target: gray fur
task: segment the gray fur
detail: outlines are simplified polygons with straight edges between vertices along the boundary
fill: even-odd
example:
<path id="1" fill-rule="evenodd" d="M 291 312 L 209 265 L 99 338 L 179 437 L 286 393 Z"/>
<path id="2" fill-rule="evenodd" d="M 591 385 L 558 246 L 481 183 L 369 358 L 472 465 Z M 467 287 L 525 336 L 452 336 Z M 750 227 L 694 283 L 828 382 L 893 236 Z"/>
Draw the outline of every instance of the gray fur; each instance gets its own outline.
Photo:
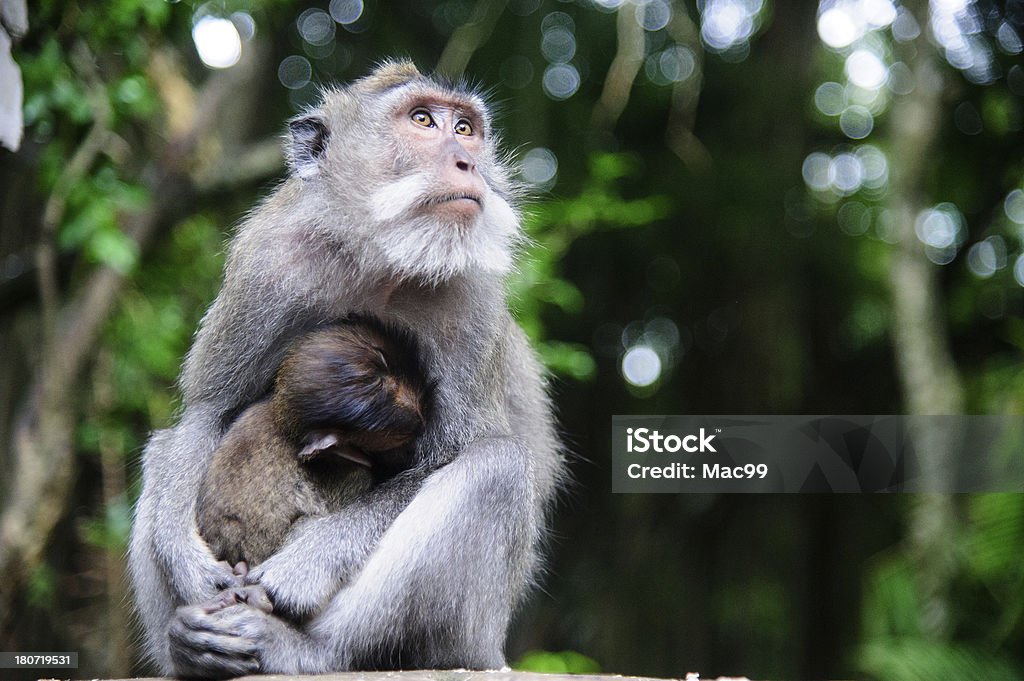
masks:
<path id="1" fill-rule="evenodd" d="M 391 134 L 394 106 L 416 92 L 456 98 L 482 111 L 488 136 L 491 126 L 480 98 L 419 77 L 408 63 L 390 63 L 344 89 L 327 94 L 319 113 L 332 132 L 317 172 L 294 174 L 241 224 L 230 248 L 222 291 L 205 316 L 181 374 L 184 411 L 176 427 L 154 433 L 143 455 L 143 489 L 136 512 L 128 559 L 149 654 L 164 673 L 212 677 L 254 672 L 311 673 L 346 669 L 439 667 L 496 668 L 504 665 L 503 646 L 508 620 L 535 572 L 538 546 L 563 467 L 540 366 L 504 304 L 506 264 L 488 255 L 497 247 L 509 255 L 517 237 L 497 228 L 484 247 L 479 237 L 514 215 L 512 183 L 492 141 L 475 161 L 490 190 L 482 202 L 483 217 L 470 229 L 430 222 L 406 212 L 383 221 L 366 196 L 379 187 L 422 170 Z M 422 343 L 427 374 L 437 378 L 434 416 L 416 443 L 416 465 L 335 514 L 303 522 L 280 551 L 250 572 L 245 582 L 262 585 L 274 604 L 274 615 L 246 604 L 204 608 L 224 588 L 241 586 L 239 577 L 219 563 L 196 531 L 196 494 L 212 453 L 234 416 L 266 394 L 288 341 L 299 333 L 352 312 L 367 312 L 409 327 Z M 402 253 L 402 231 L 429 230 L 439 238 L 422 240 L 413 259 Z"/>

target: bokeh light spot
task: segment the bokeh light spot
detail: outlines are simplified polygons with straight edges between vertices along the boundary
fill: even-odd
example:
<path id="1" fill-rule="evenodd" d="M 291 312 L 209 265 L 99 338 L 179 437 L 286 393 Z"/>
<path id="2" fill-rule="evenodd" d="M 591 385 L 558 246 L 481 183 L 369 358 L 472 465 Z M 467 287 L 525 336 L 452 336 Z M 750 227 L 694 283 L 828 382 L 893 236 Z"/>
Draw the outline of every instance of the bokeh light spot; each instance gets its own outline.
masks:
<path id="1" fill-rule="evenodd" d="M 1009 220 L 1019 225 L 1024 225 L 1024 192 L 1019 188 L 1009 191 L 1004 203 L 1004 212 Z"/>
<path id="2" fill-rule="evenodd" d="M 982 120 L 980 115 L 975 106 L 970 101 L 966 101 L 959 104 L 954 112 L 954 122 L 957 128 L 961 133 L 972 136 L 980 134 L 983 130 Z"/>
<path id="3" fill-rule="evenodd" d="M 805 158 L 802 168 L 802 173 L 804 180 L 808 187 L 816 191 L 825 191 L 829 189 L 830 185 L 830 169 L 831 159 L 827 154 L 820 152 L 813 152 Z"/>
<path id="4" fill-rule="evenodd" d="M 852 139 L 864 139 L 871 133 L 874 127 L 874 119 L 869 109 L 863 106 L 857 105 L 853 105 L 846 108 L 840 116 L 840 128 L 845 135 Z"/>
<path id="5" fill-rule="evenodd" d="M 533 80 L 534 70 L 532 63 L 528 58 L 522 55 L 511 55 L 502 62 L 500 69 L 501 80 L 506 85 L 514 89 L 521 89 L 527 86 Z"/>
<path id="6" fill-rule="evenodd" d="M 558 166 L 557 157 L 550 149 L 539 147 L 530 150 L 522 157 L 520 174 L 525 181 L 535 185 L 544 185 L 550 183 L 556 177 Z"/>
<path id="7" fill-rule="evenodd" d="M 192 36 L 199 56 L 204 65 L 211 68 L 222 69 L 233 66 L 239 61 L 241 54 L 241 37 L 235 24 L 229 19 L 211 16 L 204 16 L 197 21 L 193 27 Z"/>
<path id="8" fill-rule="evenodd" d="M 861 32 L 852 17 L 842 8 L 834 7 L 827 10 L 820 15 L 817 22 L 817 28 L 819 36 L 826 45 L 837 49 L 849 46 L 861 36 Z"/>
<path id="9" fill-rule="evenodd" d="M 996 235 L 975 244 L 967 251 L 967 264 L 970 271 L 976 276 L 983 279 L 991 277 L 997 271 L 1006 266 L 1006 246 L 1002 238 Z"/>
<path id="10" fill-rule="evenodd" d="M 320 46 L 330 43 L 335 37 L 336 24 L 328 13 L 319 9 L 308 9 L 300 14 L 296 23 L 299 33 L 308 44 Z"/>
<path id="11" fill-rule="evenodd" d="M 651 348 L 643 345 L 638 345 L 630 348 L 623 356 L 621 366 L 623 376 L 629 384 L 639 387 L 645 387 L 651 385 L 657 381 L 661 374 L 662 368 L 661 360 L 657 353 Z"/>
<path id="12" fill-rule="evenodd" d="M 581 81 L 579 73 L 575 67 L 570 64 L 552 64 L 545 70 L 542 83 L 545 93 L 554 100 L 565 100 L 572 96 L 579 88 Z"/>
<path id="13" fill-rule="evenodd" d="M 672 16 L 672 9 L 668 2 L 664 0 L 648 0 L 637 5 L 635 14 L 637 22 L 647 31 L 657 31 L 666 27 L 671 20 Z"/>
<path id="14" fill-rule="evenodd" d="M 541 44 L 541 52 L 549 61 L 557 63 L 566 63 L 575 55 L 577 47 L 576 39 L 572 32 L 563 26 L 555 26 L 544 32 Z"/>
<path id="15" fill-rule="evenodd" d="M 888 162 L 884 153 L 873 145 L 867 144 L 860 146 L 854 153 L 860 161 L 863 171 L 863 185 L 871 189 L 882 189 L 887 185 L 889 174 Z"/>
<path id="16" fill-rule="evenodd" d="M 329 7 L 329 11 L 332 18 L 338 23 L 346 26 L 354 23 L 361 17 L 364 10 L 364 5 L 363 0 L 331 0 Z"/>
<path id="17" fill-rule="evenodd" d="M 859 236 L 864 234 L 870 229 L 871 223 L 871 211 L 863 204 L 858 201 L 847 201 L 839 210 L 837 214 L 837 220 L 842 231 L 851 236 Z"/>
<path id="18" fill-rule="evenodd" d="M 738 48 L 744 57 L 748 48 L 748 41 L 757 29 L 760 12 L 763 6 L 763 0 L 704 0 L 697 5 L 701 12 L 701 38 L 711 50 L 724 53 Z"/>
<path id="19" fill-rule="evenodd" d="M 851 83 L 867 90 L 877 90 L 886 83 L 888 76 L 888 69 L 879 57 L 870 50 L 858 49 L 851 53 L 845 63 L 845 72 Z"/>
<path id="20" fill-rule="evenodd" d="M 309 61 L 306 57 L 298 55 L 291 55 L 282 60 L 279 66 L 278 73 L 280 82 L 288 89 L 297 90 L 302 88 L 310 82 L 312 75 L 312 67 Z"/>
<path id="21" fill-rule="evenodd" d="M 915 40 L 920 34 L 920 27 L 913 14 L 903 6 L 897 9 L 895 19 L 891 27 L 892 35 L 897 42 L 909 42 Z"/>
<path id="22" fill-rule="evenodd" d="M 833 82 L 824 82 L 816 89 L 814 97 L 815 106 L 824 114 L 830 116 L 839 116 L 846 107 L 846 102 L 845 89 L 839 83 Z"/>
<path id="23" fill-rule="evenodd" d="M 831 186 L 839 193 L 843 195 L 849 195 L 855 193 L 861 186 L 863 179 L 863 166 L 855 154 L 844 151 L 831 160 L 828 173 Z"/>
<path id="24" fill-rule="evenodd" d="M 1024 252 L 1016 259 L 1013 272 L 1015 280 L 1020 286 L 1024 287 Z"/>
<path id="25" fill-rule="evenodd" d="M 965 230 L 963 218 L 959 210 L 951 203 L 942 203 L 932 208 L 920 212 L 915 221 L 915 232 L 918 238 L 925 246 L 925 252 L 928 258 L 935 264 L 944 265 L 953 261 L 961 244 L 963 243 Z"/>

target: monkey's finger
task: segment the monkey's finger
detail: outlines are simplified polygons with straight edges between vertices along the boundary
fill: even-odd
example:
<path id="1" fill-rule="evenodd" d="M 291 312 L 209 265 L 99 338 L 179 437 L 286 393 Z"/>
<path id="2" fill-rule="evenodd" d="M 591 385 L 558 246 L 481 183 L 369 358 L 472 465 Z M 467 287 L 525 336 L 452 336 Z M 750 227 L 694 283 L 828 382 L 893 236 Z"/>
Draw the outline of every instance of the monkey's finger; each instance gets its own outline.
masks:
<path id="1" fill-rule="evenodd" d="M 215 587 L 219 590 L 234 588 L 244 586 L 243 578 L 231 572 L 217 577 L 214 582 Z"/>
<path id="2" fill-rule="evenodd" d="M 215 651 L 191 648 L 172 638 L 170 652 L 177 676 L 192 678 L 226 678 L 258 673 L 260 668 L 260 663 L 258 657 L 254 655 L 226 655 Z"/>
<path id="3" fill-rule="evenodd" d="M 204 632 L 238 638 L 244 638 L 252 631 L 253 617 L 249 614 L 257 612 L 245 606 L 236 603 L 227 607 L 208 610 L 204 605 L 183 607 L 178 610 L 171 629 L 179 625 L 183 632 Z"/>
<path id="4" fill-rule="evenodd" d="M 176 649 L 187 657 L 193 658 L 201 653 L 213 653 L 220 656 L 239 657 L 256 657 L 260 648 L 255 641 L 250 638 L 231 632 L 217 631 L 204 626 L 196 626 L 202 624 L 216 624 L 215 618 L 207 617 L 204 622 L 191 618 L 178 617 L 171 625 L 168 632 L 172 650 Z"/>
<path id="5" fill-rule="evenodd" d="M 206 677 L 212 674 L 221 677 L 230 678 L 260 673 L 260 661 L 255 657 L 226 657 L 208 652 L 202 652 L 197 659 L 197 663 L 205 673 L 197 674 Z"/>
<path id="6" fill-rule="evenodd" d="M 236 604 L 239 602 L 234 589 L 227 589 L 222 591 L 212 599 L 201 604 L 198 607 L 202 608 L 203 612 L 208 615 L 219 611 Z"/>
<path id="7" fill-rule="evenodd" d="M 248 574 L 249 570 L 249 564 L 245 561 L 240 561 L 233 566 L 233 573 L 240 578 L 244 578 Z"/>

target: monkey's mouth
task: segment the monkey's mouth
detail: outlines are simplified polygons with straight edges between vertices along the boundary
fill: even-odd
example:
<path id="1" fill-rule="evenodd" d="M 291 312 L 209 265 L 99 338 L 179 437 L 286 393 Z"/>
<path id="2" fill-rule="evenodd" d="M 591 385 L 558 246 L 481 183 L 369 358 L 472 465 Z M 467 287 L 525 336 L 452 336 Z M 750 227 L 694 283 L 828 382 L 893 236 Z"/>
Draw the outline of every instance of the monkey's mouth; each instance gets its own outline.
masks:
<path id="1" fill-rule="evenodd" d="M 478 207 L 482 207 L 482 197 L 475 194 L 463 192 L 438 195 L 426 198 L 422 203 L 423 207 L 431 207 L 451 203 L 471 202 Z"/>

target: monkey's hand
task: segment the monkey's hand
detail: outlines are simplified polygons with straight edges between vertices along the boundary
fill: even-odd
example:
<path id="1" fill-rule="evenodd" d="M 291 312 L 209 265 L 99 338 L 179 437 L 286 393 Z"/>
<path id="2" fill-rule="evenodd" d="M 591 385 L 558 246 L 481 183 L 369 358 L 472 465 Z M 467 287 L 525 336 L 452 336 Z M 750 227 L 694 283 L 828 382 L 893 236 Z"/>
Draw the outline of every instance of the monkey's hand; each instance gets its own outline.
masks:
<path id="1" fill-rule="evenodd" d="M 206 601 L 222 590 L 245 586 L 244 576 L 226 561 L 217 561 L 203 541 L 196 536 L 192 541 L 186 540 L 177 553 L 171 552 L 172 547 L 166 547 L 166 553 L 157 546 L 157 555 L 162 558 L 166 572 L 170 577 L 170 585 L 178 592 L 179 603 L 196 604 Z"/>
<path id="2" fill-rule="evenodd" d="M 225 608 L 219 596 L 205 603 L 177 608 L 168 630 L 170 656 L 176 676 L 203 678 L 226 678 L 258 673 L 260 669 L 258 653 L 260 649 L 261 640 L 259 627 L 254 626 L 253 613 L 266 616 L 261 610 L 247 605 L 233 605 Z"/>
<path id="3" fill-rule="evenodd" d="M 257 566 L 251 569 L 245 579 L 248 584 L 258 585 L 264 589 L 273 604 L 275 612 L 287 618 L 298 621 L 316 613 L 325 605 L 344 583 L 345 577 L 331 551 L 325 551 L 313 533 L 299 531 L 289 538 L 289 542 L 276 553 Z"/>
<path id="4" fill-rule="evenodd" d="M 327 671 L 322 647 L 315 646 L 310 638 L 270 613 L 270 604 L 260 587 L 251 586 L 241 589 L 228 589 L 206 603 L 178 608 L 169 627 L 170 654 L 176 676 L 202 678 L 226 678 L 261 673 L 294 673 Z"/>
<path id="5" fill-rule="evenodd" d="M 421 487 L 425 471 L 410 470 L 375 487 L 367 494 L 338 512 L 330 515 L 305 519 L 296 524 L 289 535 L 286 544 L 267 560 L 249 571 L 245 582 L 262 585 L 274 605 L 274 611 L 284 617 L 299 620 L 319 612 L 337 592 L 354 578 L 378 544 L 381 537 Z"/>

